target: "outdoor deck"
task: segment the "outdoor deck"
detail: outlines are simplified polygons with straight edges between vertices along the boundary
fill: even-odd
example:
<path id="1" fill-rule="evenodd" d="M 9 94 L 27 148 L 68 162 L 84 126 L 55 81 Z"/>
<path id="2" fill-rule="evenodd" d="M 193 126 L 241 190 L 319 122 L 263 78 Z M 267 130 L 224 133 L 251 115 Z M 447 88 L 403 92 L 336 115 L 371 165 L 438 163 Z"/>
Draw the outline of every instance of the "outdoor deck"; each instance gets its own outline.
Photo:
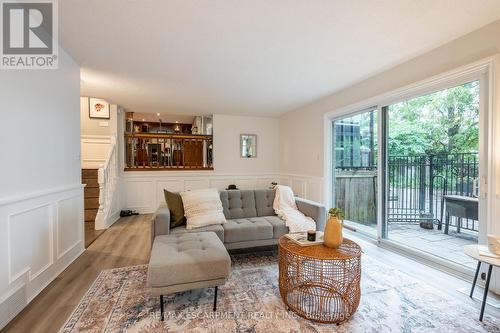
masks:
<path id="1" fill-rule="evenodd" d="M 465 230 L 457 233 L 455 228 L 451 228 L 449 234 L 444 234 L 443 230 L 438 230 L 435 228 L 432 230 L 424 229 L 417 225 L 413 225 L 389 224 L 389 239 L 408 246 L 440 257 L 447 260 L 475 269 L 478 263 L 463 253 L 463 246 L 471 244 L 477 244 L 477 233 Z"/>
<path id="2" fill-rule="evenodd" d="M 389 224 L 388 234 L 389 240 L 397 242 L 401 244 L 442 258 L 467 267 L 474 269 L 476 268 L 477 263 L 463 253 L 463 246 L 471 244 L 477 244 L 477 232 L 463 230 L 459 233 L 456 232 L 456 228 L 451 227 L 448 235 L 441 230 L 435 228 L 431 230 L 422 228 L 416 224 L 394 224 Z M 346 221 L 348 225 L 355 227 L 358 230 L 376 237 L 376 229 L 375 225 L 365 225 L 354 223 L 350 221 Z"/>

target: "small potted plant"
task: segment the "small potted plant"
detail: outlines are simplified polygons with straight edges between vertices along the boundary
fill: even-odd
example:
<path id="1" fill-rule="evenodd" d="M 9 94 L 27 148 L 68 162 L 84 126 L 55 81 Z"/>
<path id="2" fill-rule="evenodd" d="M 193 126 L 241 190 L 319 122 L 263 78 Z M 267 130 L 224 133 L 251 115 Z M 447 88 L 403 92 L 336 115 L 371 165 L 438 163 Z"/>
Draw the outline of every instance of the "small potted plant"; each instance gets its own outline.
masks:
<path id="1" fill-rule="evenodd" d="M 342 221 L 344 217 L 343 211 L 339 208 L 330 208 L 328 213 L 329 217 L 326 224 L 324 232 L 324 245 L 331 248 L 339 248 L 343 241 L 342 228 Z"/>

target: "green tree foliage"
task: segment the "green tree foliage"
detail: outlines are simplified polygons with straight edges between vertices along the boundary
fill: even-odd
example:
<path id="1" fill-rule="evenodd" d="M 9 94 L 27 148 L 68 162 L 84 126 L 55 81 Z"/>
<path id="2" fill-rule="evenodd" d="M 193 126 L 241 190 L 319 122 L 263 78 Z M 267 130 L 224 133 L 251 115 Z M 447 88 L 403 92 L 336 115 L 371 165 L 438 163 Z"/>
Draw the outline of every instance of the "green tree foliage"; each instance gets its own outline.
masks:
<path id="1" fill-rule="evenodd" d="M 475 81 L 456 87 L 447 89 L 394 104 L 389 107 L 389 155 L 396 156 L 405 156 L 412 155 L 454 153 L 474 152 L 478 151 L 479 131 L 479 82 Z"/>

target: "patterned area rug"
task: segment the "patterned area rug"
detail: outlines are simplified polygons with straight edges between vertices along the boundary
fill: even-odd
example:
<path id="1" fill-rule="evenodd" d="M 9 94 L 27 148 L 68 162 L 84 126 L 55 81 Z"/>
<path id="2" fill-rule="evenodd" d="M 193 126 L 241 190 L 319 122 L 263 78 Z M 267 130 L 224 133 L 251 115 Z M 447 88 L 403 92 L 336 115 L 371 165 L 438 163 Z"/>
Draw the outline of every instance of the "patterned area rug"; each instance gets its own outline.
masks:
<path id="1" fill-rule="evenodd" d="M 313 323 L 286 311 L 279 294 L 277 258 L 275 252 L 249 255 L 234 255 L 231 275 L 226 284 L 219 288 L 218 311 L 212 313 L 213 289 L 197 290 L 166 296 L 166 316 L 164 322 L 159 321 L 159 300 L 150 296 L 146 284 L 147 266 L 134 266 L 102 271 L 60 332 L 129 332 L 133 333 L 174 332 L 336 332 L 500 332 L 500 320 L 486 315 L 483 323 L 477 321 L 479 309 L 459 301 L 426 284 L 384 264 L 363 258 L 362 293 L 360 306 L 351 319 L 339 326 Z"/>

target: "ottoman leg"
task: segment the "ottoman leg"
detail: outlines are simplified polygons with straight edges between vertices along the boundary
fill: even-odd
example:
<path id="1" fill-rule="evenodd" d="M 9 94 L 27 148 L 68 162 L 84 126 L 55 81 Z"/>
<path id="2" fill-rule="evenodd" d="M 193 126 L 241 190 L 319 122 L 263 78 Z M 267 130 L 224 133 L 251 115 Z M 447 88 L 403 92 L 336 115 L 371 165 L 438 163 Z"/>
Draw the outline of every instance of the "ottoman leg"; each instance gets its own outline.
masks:
<path id="1" fill-rule="evenodd" d="M 217 305 L 217 298 L 218 290 L 218 286 L 215 286 L 214 298 L 213 311 L 216 311 Z"/>
<path id="2" fill-rule="evenodd" d="M 164 321 L 164 302 L 163 295 L 160 295 L 160 301 L 161 317 L 161 321 Z"/>

